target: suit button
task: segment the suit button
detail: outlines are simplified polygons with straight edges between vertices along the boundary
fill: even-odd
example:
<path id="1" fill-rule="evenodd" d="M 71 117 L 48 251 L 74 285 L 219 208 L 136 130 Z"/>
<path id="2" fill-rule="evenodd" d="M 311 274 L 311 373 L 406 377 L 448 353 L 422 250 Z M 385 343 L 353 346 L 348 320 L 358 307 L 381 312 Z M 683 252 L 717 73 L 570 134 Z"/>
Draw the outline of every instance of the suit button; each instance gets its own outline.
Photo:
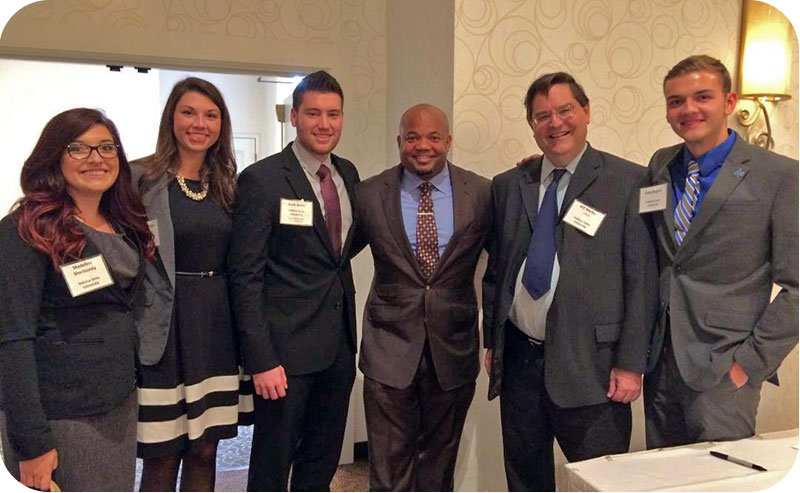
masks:
<path id="1" fill-rule="evenodd" d="M 341 302 L 337 302 L 334 307 L 336 311 L 337 310 L 340 310 L 342 308 L 342 304 Z"/>
<path id="2" fill-rule="evenodd" d="M 675 272 L 677 273 L 681 273 L 682 270 L 680 265 L 676 264 L 674 267 Z"/>

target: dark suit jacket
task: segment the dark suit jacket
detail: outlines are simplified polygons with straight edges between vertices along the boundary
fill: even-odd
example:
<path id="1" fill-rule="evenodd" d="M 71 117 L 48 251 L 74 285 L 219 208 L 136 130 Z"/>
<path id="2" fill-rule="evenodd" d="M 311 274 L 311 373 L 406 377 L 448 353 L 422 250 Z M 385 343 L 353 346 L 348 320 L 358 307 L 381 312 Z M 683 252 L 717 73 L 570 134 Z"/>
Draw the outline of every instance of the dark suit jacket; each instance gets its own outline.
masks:
<path id="1" fill-rule="evenodd" d="M 48 257 L 25 242 L 18 234 L 16 216 L 12 214 L 0 220 L 0 242 L 3 246 L 3 261 L 0 265 L 0 292 L 4 297 L 0 314 L 0 407 L 5 411 L 10 443 L 15 452 L 25 460 L 41 455 L 57 445 L 52 438 L 47 420 L 77 418 L 107 413 L 116 407 L 134 391 L 136 339 L 132 310 L 134 304 L 140 303 L 141 286 L 147 261 L 139 249 L 139 269 L 136 279 L 126 292 L 117 284 L 72 298 L 60 270 L 54 269 Z M 82 259 L 102 253 L 88 237 Z M 135 235 L 128 235 L 137 243 Z"/>
<path id="2" fill-rule="evenodd" d="M 334 255 L 320 206 L 302 168 L 289 144 L 282 152 L 268 157 L 246 168 L 239 176 L 229 261 L 230 288 L 244 368 L 247 374 L 258 373 L 282 365 L 288 374 L 306 374 L 326 369 L 334 360 L 342 337 L 347 337 L 355 351 L 356 332 L 354 290 L 350 260 L 353 248 L 353 226 L 344 243 L 341 256 Z M 314 210 L 313 227 L 280 224 L 280 202 L 282 198 L 312 200 Z M 351 162 L 331 154 L 332 163 L 344 179 L 351 203 L 355 203 L 353 188 L 359 180 L 357 171 Z"/>
<path id="3" fill-rule="evenodd" d="M 638 213 L 639 189 L 645 178 L 647 169 L 589 146 L 571 178 L 562 206 L 561 217 L 575 198 L 607 215 L 593 238 L 560 220 L 556 230 L 556 244 L 560 267 L 560 274 L 553 301 L 547 315 L 545 350 L 545 384 L 549 396 L 560 407 L 577 407 L 607 402 L 610 371 L 613 367 L 643 373 L 657 305 L 657 272 L 655 248 L 648 219 Z M 484 282 L 484 344 L 493 350 L 489 397 L 494 398 L 502 391 L 504 328 L 512 303 L 517 275 L 525 257 L 538 210 L 538 196 L 542 158 L 494 177 L 492 190 L 495 213 L 494 241 Z"/>
<path id="4" fill-rule="evenodd" d="M 661 312 L 657 331 L 654 335 L 652 356 L 660 355 L 667 321 L 678 367 L 685 382 L 692 388 L 699 391 L 713 387 L 725 378 L 735 359 L 742 366 L 750 379 L 759 382 L 771 377 L 798 340 L 798 162 L 746 143 L 739 136 L 692 222 L 681 247 L 677 247 L 674 237 L 674 203 L 669 166 L 682 158 L 683 144 L 658 150 L 650 160 L 649 170 L 653 184 L 668 183 L 668 205 L 666 210 L 652 214 L 657 233 L 659 251 Z M 782 288 L 775 300 L 769 303 L 773 282 Z M 654 366 L 657 360 L 653 358 L 649 366 Z"/>
<path id="5" fill-rule="evenodd" d="M 445 391 L 474 381 L 479 371 L 479 338 L 477 326 L 477 305 L 473 279 L 476 265 L 491 223 L 490 181 L 448 162 L 453 193 L 454 232 L 430 280 L 424 278 L 404 228 L 400 200 L 400 180 L 402 169 L 399 165 L 365 181 L 357 187 L 357 213 L 360 223 L 360 230 L 370 244 L 374 261 L 375 273 L 364 316 L 360 368 L 367 377 L 389 386 L 402 389 L 411 385 L 427 338 L 439 383 Z"/>

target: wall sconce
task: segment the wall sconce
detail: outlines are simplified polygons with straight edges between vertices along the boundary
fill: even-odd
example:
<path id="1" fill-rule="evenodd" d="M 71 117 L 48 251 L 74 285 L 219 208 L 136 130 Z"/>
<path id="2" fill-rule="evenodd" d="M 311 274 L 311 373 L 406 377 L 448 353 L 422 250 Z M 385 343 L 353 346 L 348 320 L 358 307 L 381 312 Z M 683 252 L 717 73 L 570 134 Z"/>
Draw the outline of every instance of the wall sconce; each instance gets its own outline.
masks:
<path id="1" fill-rule="evenodd" d="M 737 115 L 738 122 L 747 128 L 747 141 L 771 150 L 774 145 L 769 117 L 765 102 L 775 103 L 790 99 L 788 92 L 790 81 L 791 62 L 790 37 L 792 28 L 787 18 L 776 8 L 768 4 L 754 0 L 744 0 L 743 4 L 739 56 L 739 95 L 741 99 L 752 100 L 755 107 L 752 111 L 745 108 L 738 110 Z M 766 131 L 758 133 L 753 132 L 752 126 L 757 121 L 760 114 L 764 115 Z"/>

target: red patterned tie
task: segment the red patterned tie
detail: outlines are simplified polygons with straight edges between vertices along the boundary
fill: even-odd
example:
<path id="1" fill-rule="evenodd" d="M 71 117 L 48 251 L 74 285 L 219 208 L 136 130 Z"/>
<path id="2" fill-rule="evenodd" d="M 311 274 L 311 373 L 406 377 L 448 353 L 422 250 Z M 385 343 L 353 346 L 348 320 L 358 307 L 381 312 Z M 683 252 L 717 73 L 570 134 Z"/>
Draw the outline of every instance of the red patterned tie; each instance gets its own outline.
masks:
<path id="1" fill-rule="evenodd" d="M 323 199 L 325 210 L 325 220 L 330 240 L 337 257 L 341 254 L 341 212 L 339 199 L 336 187 L 331 176 L 330 171 L 325 164 L 321 164 L 317 172 L 321 182 L 321 192 Z"/>
<path id="2" fill-rule="evenodd" d="M 434 214 L 433 213 L 433 202 L 431 196 L 432 185 L 427 181 L 420 184 L 421 194 L 418 210 L 417 219 L 417 257 L 423 273 L 426 278 L 430 277 L 438 264 L 439 258 L 438 240 Z"/>

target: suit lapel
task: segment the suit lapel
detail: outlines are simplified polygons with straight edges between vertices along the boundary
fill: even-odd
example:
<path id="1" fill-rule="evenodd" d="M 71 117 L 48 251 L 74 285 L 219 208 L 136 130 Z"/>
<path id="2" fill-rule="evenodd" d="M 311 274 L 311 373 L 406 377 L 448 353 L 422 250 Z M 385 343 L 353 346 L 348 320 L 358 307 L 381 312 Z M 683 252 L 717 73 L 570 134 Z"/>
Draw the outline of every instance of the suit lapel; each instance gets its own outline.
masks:
<path id="1" fill-rule="evenodd" d="M 173 290 L 175 285 L 175 269 L 174 228 L 171 217 L 168 187 L 170 179 L 169 175 L 165 173 L 142 194 L 142 201 L 146 208 L 148 218 L 158 220 L 159 240 L 157 259 L 163 269 L 158 269 L 160 274 L 165 274 Z"/>
<path id="2" fill-rule="evenodd" d="M 538 195 L 541 177 L 541 170 L 543 158 L 539 158 L 523 170 L 522 176 L 519 182 L 519 188 L 526 215 L 528 219 L 531 231 L 532 231 L 535 223 L 538 212 Z"/>
<path id="3" fill-rule="evenodd" d="M 651 185 L 667 184 L 667 207 L 662 211 L 654 213 L 654 220 L 658 226 L 656 230 L 661 242 L 664 246 L 664 250 L 672 260 L 677 249 L 677 245 L 674 234 L 675 229 L 674 224 L 674 220 L 675 200 L 673 190 L 673 186 L 670 171 L 670 166 L 680 157 L 683 146 L 681 145 L 676 147 L 674 152 L 668 154 L 660 163 L 656 163 L 652 172 L 653 176 Z"/>
<path id="4" fill-rule="evenodd" d="M 321 207 L 303 169 L 289 144 L 283 151 L 284 167 L 289 185 L 295 194 L 296 198 L 313 202 L 313 227 L 322 242 L 331 256 L 338 261 L 339 256 L 334 254 L 333 248 L 328 234 L 324 218 L 321 211 Z"/>
<path id="5" fill-rule="evenodd" d="M 384 188 L 381 200 L 386 220 L 390 233 L 397 243 L 406 258 L 407 262 L 411 265 L 421 279 L 423 276 L 419 263 L 410 245 L 403 221 L 400 194 L 400 179 L 402 171 L 402 167 L 398 165 L 393 172 L 389 174 L 384 184 Z"/>
<path id="6" fill-rule="evenodd" d="M 331 159 L 332 163 L 336 168 L 339 174 L 342 178 L 346 189 L 351 206 L 351 210 L 353 215 L 353 219 L 345 237 L 345 241 L 342 245 L 341 259 L 348 259 L 350 255 L 345 253 L 349 251 L 356 225 L 356 221 L 354 209 L 355 199 L 355 185 L 356 179 L 343 169 L 343 167 L 339 161 L 339 158 L 331 154 Z"/>
<path id="7" fill-rule="evenodd" d="M 599 154 L 591 146 L 587 146 L 586 151 L 576 167 L 574 175 L 571 178 L 563 200 L 559 214 L 559 223 L 571 204 L 598 177 L 601 171 L 601 160 Z"/>
<path id="8" fill-rule="evenodd" d="M 712 219 L 724 204 L 728 198 L 748 172 L 750 167 L 745 164 L 750 160 L 738 137 L 733 148 L 723 164 L 711 187 L 708 191 L 697 213 L 690 223 L 689 229 L 682 244 L 682 249 L 686 249 L 687 245 L 691 245 L 693 240 Z"/>
<path id="9" fill-rule="evenodd" d="M 471 195 L 460 169 L 448 162 L 452 193 L 454 225 L 453 226 L 453 232 L 447 246 L 440 259 L 436 269 L 432 275 L 432 279 L 436 277 L 439 272 L 442 271 L 445 264 L 452 255 L 452 253 L 463 235 L 465 230 L 469 225 L 469 217 L 467 204 L 471 203 Z"/>

